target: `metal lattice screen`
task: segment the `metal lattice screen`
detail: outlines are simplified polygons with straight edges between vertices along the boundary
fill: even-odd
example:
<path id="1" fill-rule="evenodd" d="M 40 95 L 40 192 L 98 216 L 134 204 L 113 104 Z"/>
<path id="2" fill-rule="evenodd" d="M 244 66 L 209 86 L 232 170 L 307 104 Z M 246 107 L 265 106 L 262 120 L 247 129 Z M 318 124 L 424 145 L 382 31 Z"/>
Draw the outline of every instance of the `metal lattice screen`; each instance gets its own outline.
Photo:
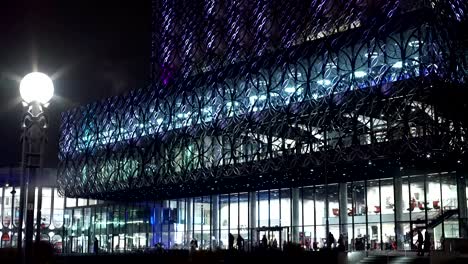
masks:
<path id="1" fill-rule="evenodd" d="M 310 1 L 154 1 L 153 82 L 150 87 L 71 110 L 63 115 L 61 129 L 59 183 L 66 196 L 82 196 L 111 199 L 143 199 L 176 197 L 237 189 L 267 187 L 322 179 L 327 163 L 337 168 L 342 164 L 388 159 L 396 161 L 409 156 L 426 157 L 436 151 L 442 159 L 461 156 L 466 148 L 466 123 L 456 115 L 445 112 L 435 90 L 459 90 L 466 87 L 466 50 L 461 43 L 459 28 L 465 21 L 466 4 L 458 1 Z"/>

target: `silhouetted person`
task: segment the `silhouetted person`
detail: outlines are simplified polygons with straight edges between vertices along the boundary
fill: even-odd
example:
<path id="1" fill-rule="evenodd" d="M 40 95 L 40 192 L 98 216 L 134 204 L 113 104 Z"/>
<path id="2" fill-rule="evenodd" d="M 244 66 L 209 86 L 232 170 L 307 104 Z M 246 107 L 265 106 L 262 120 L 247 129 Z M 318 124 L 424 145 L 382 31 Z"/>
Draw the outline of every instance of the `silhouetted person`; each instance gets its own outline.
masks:
<path id="1" fill-rule="evenodd" d="M 243 251 L 244 249 L 244 240 L 240 234 L 239 234 L 237 238 L 237 247 L 239 251 Z"/>
<path id="2" fill-rule="evenodd" d="M 272 242 L 272 247 L 273 249 L 277 249 L 278 247 L 278 243 L 275 237 Z"/>
<path id="3" fill-rule="evenodd" d="M 196 239 L 192 239 L 190 243 L 190 247 L 192 252 L 196 250 L 198 247 L 198 241 Z"/>
<path id="4" fill-rule="evenodd" d="M 425 234 L 424 247 L 424 251 L 428 253 L 429 256 L 430 254 L 430 249 L 431 245 L 429 232 L 426 230 Z M 423 254 L 424 256 L 424 253 Z"/>
<path id="5" fill-rule="evenodd" d="M 417 242 L 417 249 L 418 253 L 417 254 L 418 256 L 422 256 L 423 254 L 423 236 L 420 230 L 418 230 L 417 237 L 418 235 Z"/>
<path id="6" fill-rule="evenodd" d="M 95 255 L 96 254 L 98 254 L 99 248 L 99 242 L 97 238 L 95 236 L 93 247 Z"/>
<path id="7" fill-rule="evenodd" d="M 230 233 L 229 232 L 228 239 L 228 249 L 231 250 L 233 249 L 234 241 L 234 236 Z"/>
<path id="8" fill-rule="evenodd" d="M 263 234 L 262 242 L 262 246 L 263 248 L 267 248 L 268 241 L 265 234 L 264 236 Z"/>
<path id="9" fill-rule="evenodd" d="M 314 241 L 313 244 L 312 248 L 313 248 L 314 251 L 318 251 L 318 242 Z"/>
<path id="10" fill-rule="evenodd" d="M 343 235 L 341 233 L 338 240 L 338 250 L 341 251 L 345 251 L 345 247 Z"/>
<path id="11" fill-rule="evenodd" d="M 327 248 L 329 248 L 330 249 L 335 240 L 335 239 L 332 233 L 330 232 L 329 231 L 327 242 Z"/>
<path id="12" fill-rule="evenodd" d="M 444 243 L 445 239 L 443 235 L 440 237 L 440 242 L 441 244 L 440 249 L 443 250 L 444 250 Z"/>

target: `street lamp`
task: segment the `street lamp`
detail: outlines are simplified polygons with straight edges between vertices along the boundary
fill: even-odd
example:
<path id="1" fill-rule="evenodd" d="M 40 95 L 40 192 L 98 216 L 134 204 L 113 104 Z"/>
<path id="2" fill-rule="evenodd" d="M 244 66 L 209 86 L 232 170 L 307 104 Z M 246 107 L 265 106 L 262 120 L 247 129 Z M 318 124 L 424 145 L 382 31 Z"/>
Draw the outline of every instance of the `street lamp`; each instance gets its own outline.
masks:
<path id="1" fill-rule="evenodd" d="M 34 215 L 36 172 L 37 168 L 42 168 L 42 161 L 44 144 L 46 140 L 46 129 L 48 125 L 47 119 L 44 110 L 53 96 L 54 90 L 53 82 L 46 74 L 38 72 L 33 72 L 28 74 L 21 80 L 19 89 L 23 100 L 24 112 L 22 122 L 22 132 L 21 136 L 22 148 L 22 167 L 23 171 L 21 179 L 20 205 L 18 231 L 18 239 L 17 244 L 19 252 L 22 252 L 22 237 L 24 213 L 26 209 L 25 244 L 25 252 L 26 254 L 25 263 L 31 263 L 32 241 L 34 230 Z M 36 241 L 40 241 L 40 198 L 38 198 Z M 25 199 L 26 201 L 26 208 L 25 207 Z"/>
<path id="2" fill-rule="evenodd" d="M 33 72 L 28 74 L 24 77 L 20 83 L 20 92 L 21 96 L 25 103 L 30 104 L 36 102 L 43 105 L 47 104 L 52 97 L 54 93 L 54 88 L 53 83 L 49 76 L 43 73 L 39 72 Z"/>

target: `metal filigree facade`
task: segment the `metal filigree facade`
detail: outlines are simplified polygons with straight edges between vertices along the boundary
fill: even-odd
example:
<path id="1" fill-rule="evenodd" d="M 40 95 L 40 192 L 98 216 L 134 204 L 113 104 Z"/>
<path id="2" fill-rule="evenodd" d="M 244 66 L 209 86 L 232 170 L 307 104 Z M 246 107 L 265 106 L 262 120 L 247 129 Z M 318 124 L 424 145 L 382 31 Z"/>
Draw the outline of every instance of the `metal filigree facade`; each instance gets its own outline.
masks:
<path id="1" fill-rule="evenodd" d="M 307 182 L 339 181 L 343 175 L 361 175 L 378 171 L 393 171 L 404 164 L 451 162 L 462 164 L 466 147 L 466 117 L 462 114 L 467 108 L 459 99 L 466 93 L 467 63 L 466 36 L 462 28 L 466 23 L 467 4 L 463 1 L 380 1 L 376 0 L 342 1 L 335 0 L 295 1 L 186 1 L 164 0 L 154 2 L 152 73 L 153 82 L 149 87 L 71 110 L 63 114 L 61 127 L 59 183 L 66 196 L 114 199 L 156 199 L 245 190 Z"/>

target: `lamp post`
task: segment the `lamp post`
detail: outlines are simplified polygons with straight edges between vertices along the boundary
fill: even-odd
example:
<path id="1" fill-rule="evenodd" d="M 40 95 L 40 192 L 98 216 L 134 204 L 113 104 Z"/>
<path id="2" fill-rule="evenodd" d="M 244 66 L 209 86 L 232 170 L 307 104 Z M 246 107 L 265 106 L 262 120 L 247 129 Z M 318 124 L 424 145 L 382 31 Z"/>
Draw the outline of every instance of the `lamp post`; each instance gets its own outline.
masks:
<path id="1" fill-rule="evenodd" d="M 23 100 L 24 111 L 23 115 L 21 140 L 22 144 L 22 167 L 23 171 L 21 179 L 20 205 L 18 231 L 18 239 L 17 244 L 19 252 L 22 252 L 22 237 L 24 213 L 26 213 L 25 225 L 25 243 L 24 252 L 26 256 L 22 259 L 27 263 L 31 263 L 31 258 L 34 228 L 34 212 L 36 176 L 37 169 L 42 167 L 42 160 L 44 144 L 46 140 L 46 131 L 48 124 L 44 110 L 48 105 L 49 100 L 52 98 L 54 91 L 53 81 L 45 74 L 38 72 L 32 72 L 24 77 L 21 82 L 19 87 L 21 96 Z M 37 228 L 36 241 L 40 241 L 40 228 Z M 40 224 L 40 208 L 38 208 L 38 227 Z"/>

